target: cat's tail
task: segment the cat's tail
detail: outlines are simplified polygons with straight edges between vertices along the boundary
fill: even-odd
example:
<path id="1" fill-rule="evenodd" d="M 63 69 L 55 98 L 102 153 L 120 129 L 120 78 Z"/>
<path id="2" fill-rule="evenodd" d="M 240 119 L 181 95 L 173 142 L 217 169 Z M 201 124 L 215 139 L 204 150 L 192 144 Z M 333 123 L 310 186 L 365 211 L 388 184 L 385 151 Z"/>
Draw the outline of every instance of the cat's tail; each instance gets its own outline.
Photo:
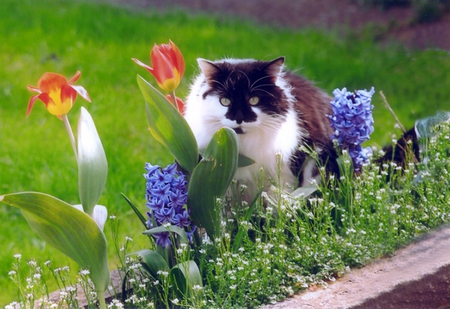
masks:
<path id="1" fill-rule="evenodd" d="M 404 165 L 411 163 L 420 163 L 427 155 L 427 141 L 434 136 L 439 129 L 439 125 L 443 123 L 450 123 L 450 112 L 438 112 L 436 115 L 416 121 L 414 127 L 404 133 L 401 138 L 397 140 L 397 142 L 392 145 L 383 148 L 384 155 L 376 160 L 374 160 L 382 165 L 393 162 L 398 166 L 407 167 Z"/>
<path id="2" fill-rule="evenodd" d="M 378 163 L 381 165 L 392 162 L 399 166 L 405 167 L 405 165 L 411 162 L 417 163 L 421 161 L 420 152 L 420 146 L 415 126 L 404 133 L 397 141 L 390 145 L 383 148 L 384 155 L 376 159 L 374 163 Z"/>

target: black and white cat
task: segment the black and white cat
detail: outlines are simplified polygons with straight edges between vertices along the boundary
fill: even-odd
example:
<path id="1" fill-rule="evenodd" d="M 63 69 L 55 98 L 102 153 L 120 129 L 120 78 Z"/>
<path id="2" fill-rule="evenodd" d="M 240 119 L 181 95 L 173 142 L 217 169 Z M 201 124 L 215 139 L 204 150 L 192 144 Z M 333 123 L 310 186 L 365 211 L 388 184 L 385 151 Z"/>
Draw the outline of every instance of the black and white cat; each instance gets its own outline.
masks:
<path id="1" fill-rule="evenodd" d="M 195 79 L 186 101 L 185 117 L 195 136 L 200 150 L 205 149 L 215 132 L 225 126 L 234 129 L 238 136 L 240 153 L 254 160 L 254 164 L 237 170 L 234 178 L 247 186 L 246 199 L 252 200 L 257 191 L 256 184 L 262 167 L 266 179 L 278 179 L 277 153 L 281 158 L 281 181 L 284 188 L 294 188 L 307 185 L 313 180 L 318 180 L 319 174 L 315 160 L 302 150 L 301 146 L 306 146 L 317 151 L 321 162 L 329 171 L 336 170 L 336 154 L 331 137 L 332 131 L 328 115 L 332 114 L 330 102 L 332 98 L 303 77 L 284 70 L 284 56 L 271 61 L 259 61 L 251 59 L 227 59 L 215 61 L 200 59 L 198 61 L 201 72 Z"/>

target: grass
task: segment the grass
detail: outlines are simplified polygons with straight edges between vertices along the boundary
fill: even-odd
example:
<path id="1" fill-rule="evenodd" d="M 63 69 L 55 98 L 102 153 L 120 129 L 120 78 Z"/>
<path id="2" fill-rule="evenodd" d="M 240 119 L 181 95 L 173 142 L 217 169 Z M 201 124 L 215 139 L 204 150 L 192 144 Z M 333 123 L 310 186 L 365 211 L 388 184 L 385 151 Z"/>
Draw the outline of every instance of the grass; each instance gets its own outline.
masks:
<path id="1" fill-rule="evenodd" d="M 136 248 L 147 245 L 147 238 L 140 236 L 139 222 L 121 196 L 121 191 L 144 209 L 144 162 L 165 165 L 172 160 L 147 131 L 143 100 L 136 84 L 135 74 L 148 75 L 130 60 L 132 56 L 148 63 L 151 45 L 172 40 L 182 49 L 187 64 L 186 73 L 179 94 L 186 94 L 190 79 L 196 71 L 195 58 L 247 57 L 269 59 L 282 55 L 286 56 L 288 68 L 295 70 L 313 80 L 321 87 L 330 92 L 335 88 L 364 89 L 374 86 L 376 90 L 382 90 L 406 127 L 411 127 L 416 119 L 428 116 L 448 106 L 450 58 L 449 53 L 434 50 L 420 51 L 407 51 L 396 45 L 382 46 L 375 44 L 369 35 L 340 36 L 335 33 L 323 33 L 312 30 L 296 31 L 253 24 L 237 20 L 228 20 L 198 15 L 194 16 L 178 11 L 163 13 L 130 11 L 103 4 L 78 1 L 44 0 L 38 4 L 30 0 L 3 0 L 0 4 L 0 33 L 2 40 L 0 47 L 0 165 L 0 194 L 30 190 L 48 193 L 74 204 L 78 202 L 76 164 L 61 122 L 48 114 L 41 104 L 37 104 L 30 117 L 25 120 L 25 111 L 30 94 L 26 89 L 27 84 L 36 85 L 38 78 L 46 71 L 58 72 L 68 77 L 80 69 L 83 75 L 78 83 L 88 90 L 93 101 L 91 105 L 78 100 L 69 117 L 75 126 L 80 104 L 87 107 L 95 121 L 106 151 L 110 169 L 106 189 L 100 203 L 107 206 L 111 214 L 115 214 L 121 223 L 120 237 L 133 236 Z M 7 275 L 14 261 L 13 253 L 21 253 L 24 259 L 39 258 L 43 261 L 50 258 L 76 266 L 60 254 L 47 246 L 30 230 L 19 211 L 2 204 L 0 208 L 0 241 L 4 249 L 0 254 L 0 283 L 2 290 L 0 304 L 5 304 L 16 298 L 16 288 Z M 371 144 L 381 145 L 391 140 L 391 135 L 395 132 L 393 119 L 383 106 L 381 97 L 374 95 L 375 132 Z M 110 245 L 111 267 L 116 267 L 115 252 Z M 111 243 L 111 228 L 107 223 L 106 232 Z"/>

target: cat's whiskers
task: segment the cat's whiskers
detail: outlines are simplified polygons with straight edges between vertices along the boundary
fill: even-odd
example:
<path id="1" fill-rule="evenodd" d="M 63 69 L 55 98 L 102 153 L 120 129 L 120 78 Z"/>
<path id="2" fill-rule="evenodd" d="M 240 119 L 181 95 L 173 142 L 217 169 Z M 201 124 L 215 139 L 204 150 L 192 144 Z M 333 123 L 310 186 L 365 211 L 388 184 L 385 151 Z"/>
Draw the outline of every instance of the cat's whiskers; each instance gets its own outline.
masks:
<path id="1" fill-rule="evenodd" d="M 251 83 L 250 79 L 247 74 L 243 71 L 241 70 L 236 71 L 239 72 L 244 75 L 247 80 L 248 87 L 251 88 Z"/>
<path id="2" fill-rule="evenodd" d="M 253 89 L 255 84 L 256 84 L 260 81 L 268 78 L 271 78 L 271 76 L 265 76 L 261 77 L 255 81 L 250 85 L 249 84 L 249 89 L 251 90 Z M 267 85 L 266 83 L 265 85 Z M 260 86 L 259 84 L 258 86 Z"/>
<path id="3" fill-rule="evenodd" d="M 264 89 L 259 89 L 259 87 L 265 86 L 263 85 L 260 86 L 256 87 L 251 89 L 251 91 L 255 91 L 253 92 L 259 91 L 264 92 L 270 96 L 274 98 L 276 98 L 273 94 L 268 91 Z"/>
<path id="4" fill-rule="evenodd" d="M 214 79 L 212 79 L 208 81 L 210 82 L 210 83 L 219 85 L 220 86 L 225 89 L 228 89 L 227 85 L 226 85 L 223 83 Z"/>

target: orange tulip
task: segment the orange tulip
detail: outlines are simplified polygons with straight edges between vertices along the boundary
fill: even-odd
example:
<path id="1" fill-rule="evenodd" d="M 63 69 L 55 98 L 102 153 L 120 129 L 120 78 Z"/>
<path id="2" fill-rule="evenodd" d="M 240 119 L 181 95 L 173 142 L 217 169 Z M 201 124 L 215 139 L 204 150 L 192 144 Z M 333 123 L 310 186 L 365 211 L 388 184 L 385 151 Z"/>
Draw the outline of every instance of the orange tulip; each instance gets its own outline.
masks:
<path id="1" fill-rule="evenodd" d="M 168 92 L 173 92 L 178 87 L 185 70 L 185 65 L 183 56 L 177 46 L 170 40 L 169 44 L 154 45 L 151 54 L 151 59 L 153 68 L 134 58 L 132 60 L 142 67 L 149 71 L 155 78 L 159 87 Z"/>
<path id="2" fill-rule="evenodd" d="M 78 94 L 87 101 L 90 102 L 90 97 L 84 87 L 73 85 L 81 76 L 81 72 L 77 71 L 75 75 L 68 81 L 64 76 L 56 73 L 47 72 L 39 79 L 37 87 L 28 85 L 28 89 L 33 92 L 37 92 L 38 94 L 31 97 L 29 101 L 26 116 L 28 117 L 35 103 L 38 99 L 42 101 L 50 113 L 60 118 L 60 119 L 70 111 L 75 101 L 77 94 Z"/>

